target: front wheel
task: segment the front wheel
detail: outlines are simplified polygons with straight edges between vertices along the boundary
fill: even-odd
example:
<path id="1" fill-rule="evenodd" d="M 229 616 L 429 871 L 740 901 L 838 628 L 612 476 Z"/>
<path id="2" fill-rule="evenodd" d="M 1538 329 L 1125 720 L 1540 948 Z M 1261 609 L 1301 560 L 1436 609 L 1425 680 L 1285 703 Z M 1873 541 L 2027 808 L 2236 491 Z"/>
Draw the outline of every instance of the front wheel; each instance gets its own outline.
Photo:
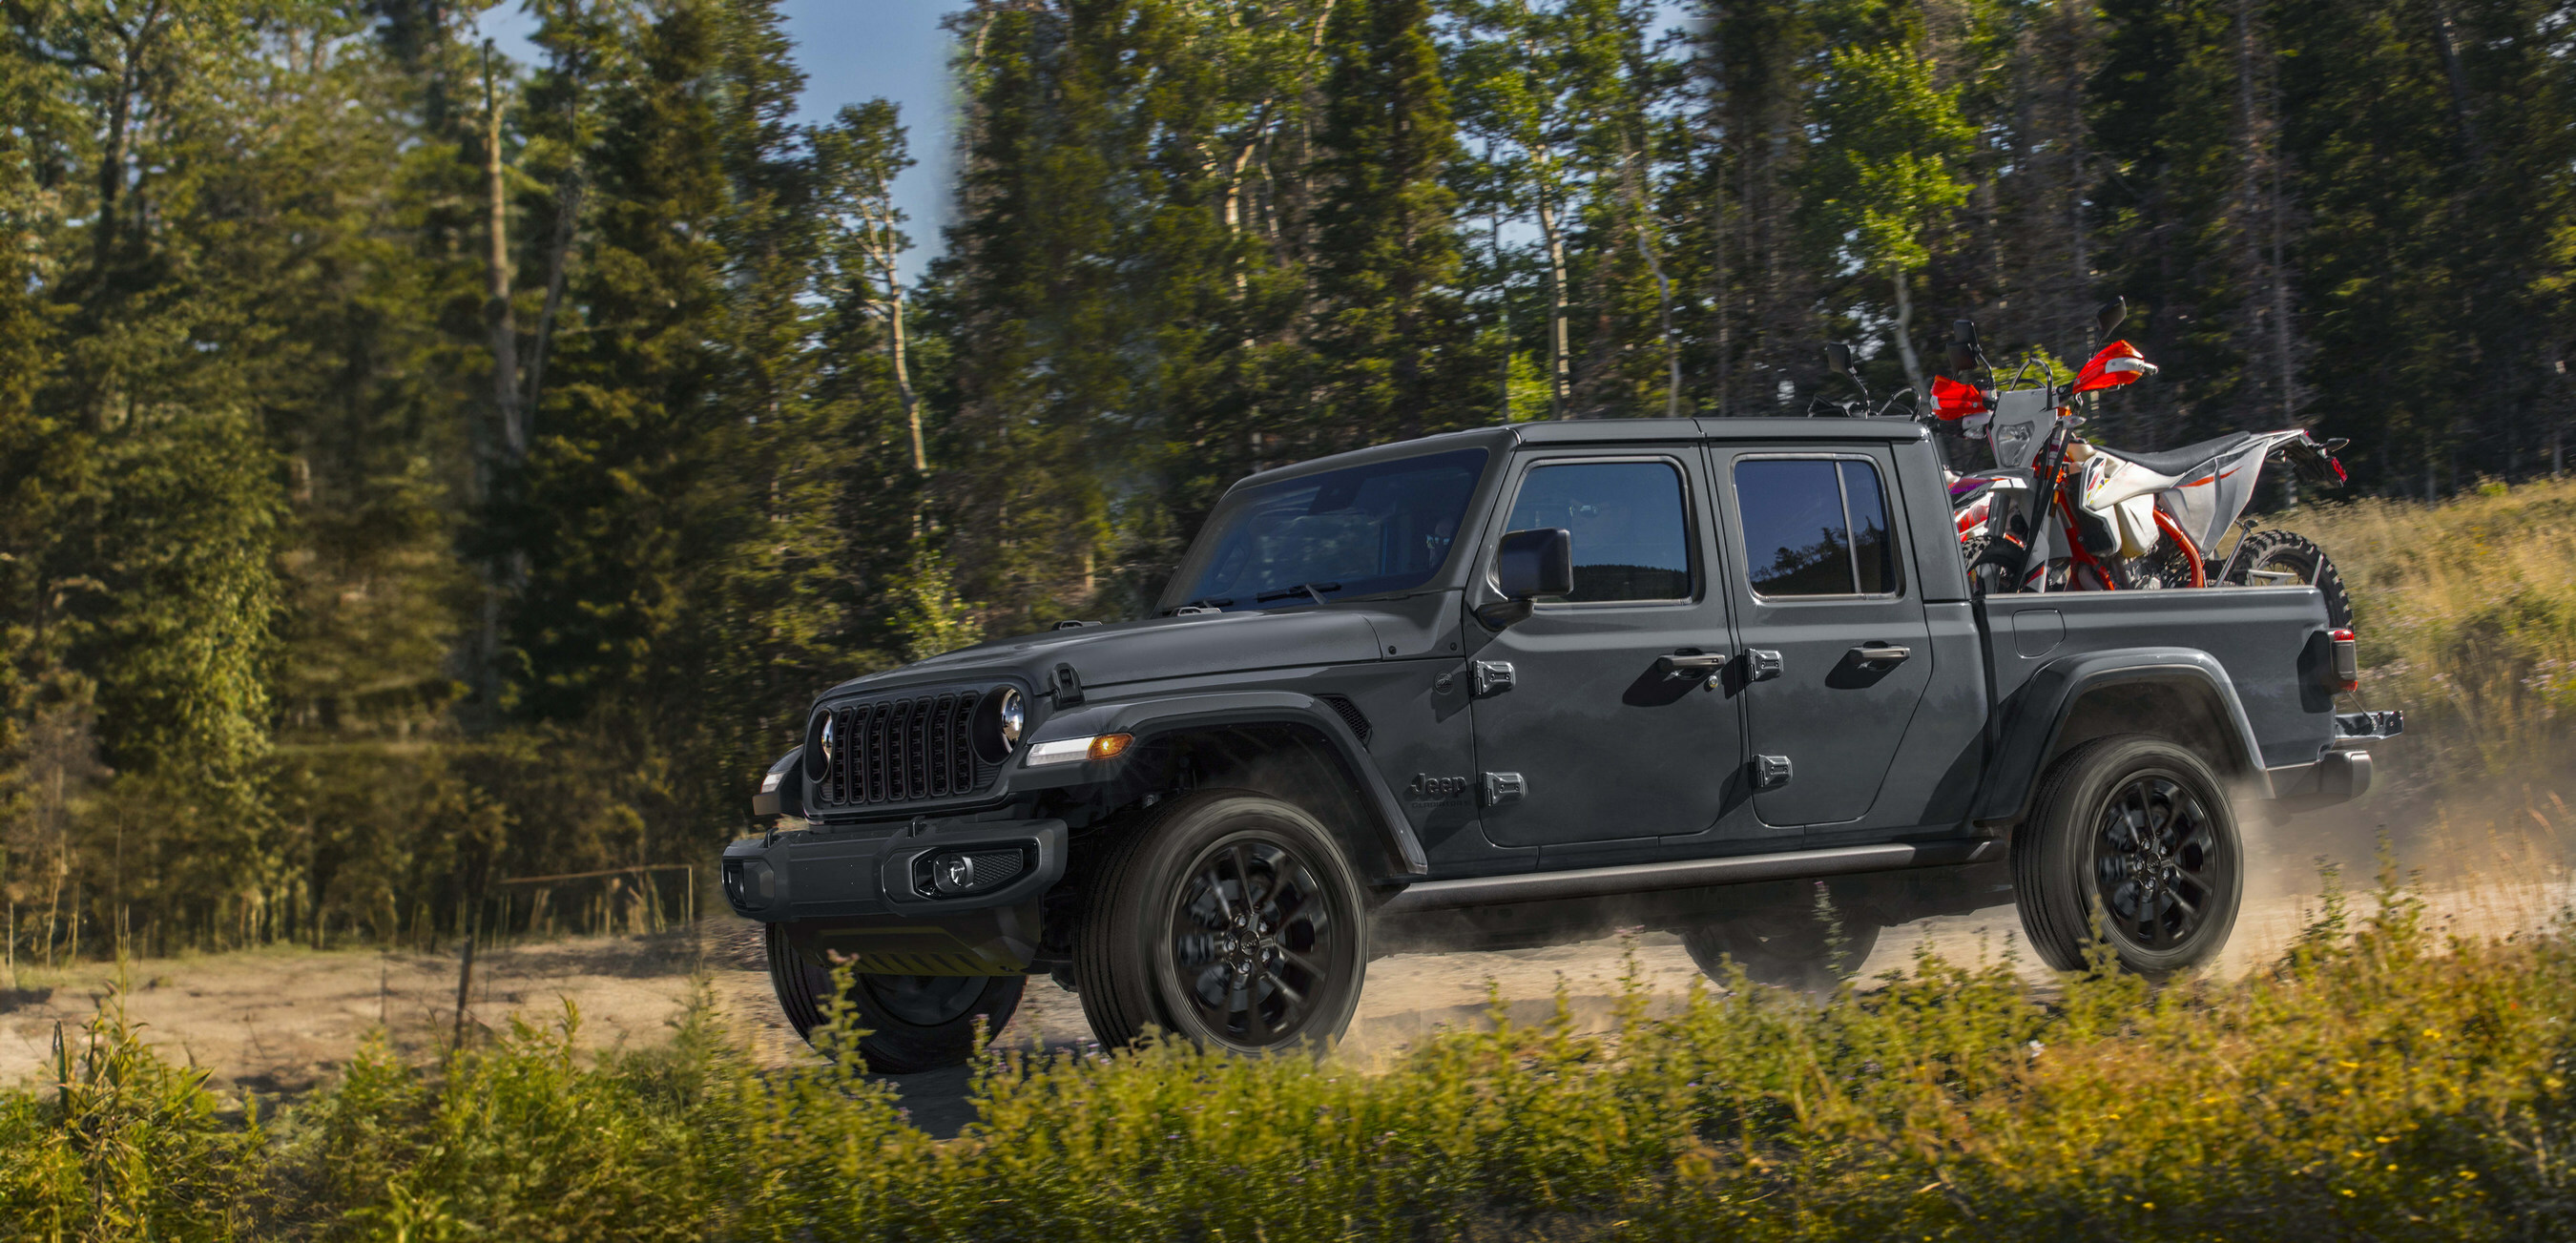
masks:
<path id="1" fill-rule="evenodd" d="M 2321 547 L 2304 536 L 2285 530 L 2264 530 L 2248 533 L 2231 559 L 2225 581 L 2240 586 L 2315 586 L 2323 595 L 2332 628 L 2350 628 L 2354 619 L 2350 598 L 2340 574 Z"/>
<path id="2" fill-rule="evenodd" d="M 1074 967 L 1080 997 L 1094 1033 L 1106 1046 L 1130 1043 L 1152 1025 L 1202 1045 L 1251 1054 L 1310 1044 L 1317 1048 L 1342 1034 L 1355 1012 L 1368 959 L 1368 931 L 1360 884 L 1333 835 L 1305 811 L 1282 801 L 1241 790 L 1214 790 L 1170 798 L 1122 829 L 1095 867 L 1076 935 Z"/>
<path id="3" fill-rule="evenodd" d="M 1023 996 L 1026 976 L 909 976 L 859 973 L 851 975 L 845 997 L 855 1013 L 856 1026 L 868 1032 L 858 1040 L 859 1053 L 870 1071 L 881 1074 L 903 1074 L 965 1064 L 972 1055 L 976 1020 L 982 1017 L 988 1035 L 1007 1025 Z M 793 947 L 782 925 L 766 926 L 765 944 L 774 991 L 792 1027 L 810 1043 L 827 1021 L 834 984 L 832 967 L 808 959 Z"/>
<path id="4" fill-rule="evenodd" d="M 2098 933 L 2121 965 L 2142 975 L 2161 976 L 2205 961 L 2220 952 L 2232 930 L 2241 898 L 2244 851 L 2232 809 L 2216 776 L 2195 754 L 2162 739 L 2144 735 L 2122 735 L 2087 741 L 2059 758 L 2044 780 L 2029 818 L 2014 835 L 2012 853 L 2017 905 L 2032 947 L 2046 964 L 2061 971 L 2081 969 Z"/>

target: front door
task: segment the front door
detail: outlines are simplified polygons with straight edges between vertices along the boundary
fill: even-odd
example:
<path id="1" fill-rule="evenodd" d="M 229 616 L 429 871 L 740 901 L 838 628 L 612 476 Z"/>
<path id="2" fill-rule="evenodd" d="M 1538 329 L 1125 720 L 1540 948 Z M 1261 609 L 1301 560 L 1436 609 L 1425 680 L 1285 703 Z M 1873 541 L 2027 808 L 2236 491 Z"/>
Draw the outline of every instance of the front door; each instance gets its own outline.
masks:
<path id="1" fill-rule="evenodd" d="M 1699 665 L 1721 663 L 1731 649 L 1723 591 L 1711 589 L 1716 553 L 1699 453 L 1695 450 L 1534 457 L 1517 465 L 1507 508 L 1484 539 L 1489 576 L 1494 539 L 1507 530 L 1562 528 L 1571 534 L 1574 591 L 1565 598 L 1539 601 L 1529 616 L 1494 636 L 1474 653 L 1469 669 L 1484 681 L 1472 713 L 1485 832 L 1501 846 L 1544 846 L 1698 833 L 1714 824 L 1741 754 L 1740 710 Z"/>
<path id="2" fill-rule="evenodd" d="M 1740 563 L 1724 590 L 1736 600 L 1755 812 L 1763 823 L 1776 827 L 1824 826 L 1861 820 L 1868 813 L 1928 686 L 1934 661 L 1920 592 L 1908 580 L 1887 451 L 1782 453 L 1729 447 L 1710 454 L 1728 489 Z"/>

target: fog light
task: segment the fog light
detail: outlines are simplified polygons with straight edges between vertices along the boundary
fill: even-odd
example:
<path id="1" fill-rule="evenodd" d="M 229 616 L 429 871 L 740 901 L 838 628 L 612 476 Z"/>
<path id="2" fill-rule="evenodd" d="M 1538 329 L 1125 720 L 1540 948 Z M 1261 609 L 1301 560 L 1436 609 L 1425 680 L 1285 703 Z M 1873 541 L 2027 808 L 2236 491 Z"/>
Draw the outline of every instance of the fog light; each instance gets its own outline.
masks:
<path id="1" fill-rule="evenodd" d="M 758 859 L 726 861 L 723 871 L 723 882 L 728 895 L 738 908 L 754 909 L 770 905 L 776 897 L 776 875 L 767 862 Z"/>
<path id="2" fill-rule="evenodd" d="M 943 897 L 969 894 L 995 888 L 1020 875 L 1026 869 L 1022 850 L 1012 849 L 1003 851 L 947 852 L 928 857 L 916 879 L 918 888 L 927 895 Z"/>

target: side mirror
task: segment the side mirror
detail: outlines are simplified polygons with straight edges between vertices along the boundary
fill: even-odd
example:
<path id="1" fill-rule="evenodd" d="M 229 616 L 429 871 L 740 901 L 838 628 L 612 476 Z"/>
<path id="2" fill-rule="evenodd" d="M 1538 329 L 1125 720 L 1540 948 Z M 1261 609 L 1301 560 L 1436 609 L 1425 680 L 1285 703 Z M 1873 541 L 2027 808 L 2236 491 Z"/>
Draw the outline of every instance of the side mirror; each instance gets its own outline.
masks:
<path id="1" fill-rule="evenodd" d="M 1852 375 L 1853 353 L 1848 343 L 1834 342 L 1825 345 L 1825 353 L 1828 369 L 1834 374 L 1847 377 Z"/>
<path id="2" fill-rule="evenodd" d="M 2125 296 L 2116 296 L 2113 300 L 2103 305 L 2097 313 L 2097 336 L 2107 337 L 2124 322 L 2126 314 Z"/>
<path id="3" fill-rule="evenodd" d="M 1536 597 L 1569 595 L 1573 589 L 1571 533 L 1562 527 L 1513 531 L 1502 536 L 1497 547 L 1497 579 L 1502 593 L 1507 599 L 1524 600 Z"/>
<path id="4" fill-rule="evenodd" d="M 1478 610 L 1479 619 L 1493 629 L 1503 629 L 1528 617 L 1535 597 L 1569 595 L 1573 589 L 1571 533 L 1563 527 L 1509 531 L 1498 541 L 1496 555 L 1496 581 L 1505 600 Z"/>
<path id="5" fill-rule="evenodd" d="M 1954 320 L 1952 336 L 1954 341 L 1967 347 L 1972 351 L 1981 347 L 1976 325 L 1972 319 L 1963 319 Z"/>

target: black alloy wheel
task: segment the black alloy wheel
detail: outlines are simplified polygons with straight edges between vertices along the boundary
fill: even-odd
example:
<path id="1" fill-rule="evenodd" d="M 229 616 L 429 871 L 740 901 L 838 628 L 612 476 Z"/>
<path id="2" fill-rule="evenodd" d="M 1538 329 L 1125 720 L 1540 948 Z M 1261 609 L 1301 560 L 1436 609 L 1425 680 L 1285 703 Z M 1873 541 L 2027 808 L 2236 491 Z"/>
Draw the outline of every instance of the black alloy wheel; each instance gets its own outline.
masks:
<path id="1" fill-rule="evenodd" d="M 1185 880 L 1175 898 L 1163 944 L 1168 957 L 1158 963 L 1204 1027 L 1230 1046 L 1262 1048 L 1277 1044 L 1310 1026 L 1319 1000 L 1333 994 L 1336 941 L 1349 936 L 1348 918 L 1336 915 L 1312 864 L 1297 855 L 1294 844 L 1255 830 L 1208 845 L 1185 871 Z"/>
<path id="2" fill-rule="evenodd" d="M 1010 1020 L 1023 996 L 1026 976 L 925 976 L 853 973 L 844 996 L 854 1012 L 852 1025 L 867 1032 L 856 1043 L 868 1070 L 881 1074 L 904 1074 L 965 1064 L 972 1057 L 977 1018 L 981 1018 L 988 1037 L 1000 1031 Z M 775 993 L 790 1024 L 810 1044 L 827 1022 L 835 980 L 832 966 L 797 950 L 783 925 L 771 924 L 764 929 L 764 943 Z"/>
<path id="3" fill-rule="evenodd" d="M 2011 848 L 2017 904 L 2032 947 L 2042 960 L 2059 971 L 2083 969 L 2091 946 L 2103 943 L 2123 968 L 2155 978 L 2208 961 L 2224 947 L 2239 911 L 2243 880 L 2243 847 L 2234 812 L 2216 775 L 2198 755 L 2163 738 L 2132 734 L 2090 740 L 2062 755 L 2044 776 L 2029 818 L 2016 828 Z"/>
<path id="4" fill-rule="evenodd" d="M 2134 776 L 2112 793 L 2100 814 L 2095 832 L 2093 869 L 2096 896 L 2105 911 L 2108 932 L 2149 952 L 2162 952 L 2191 940 L 2231 879 L 2217 874 L 2233 860 L 2217 846 L 2211 816 L 2198 798 L 2180 782 L 2163 773 L 2147 772 Z"/>
<path id="5" fill-rule="evenodd" d="M 1368 958 L 1368 929 L 1360 885 L 1335 836 L 1302 808 L 1243 790 L 1211 790 L 1170 797 L 1115 831 L 1089 862 L 1084 908 L 1074 939 L 1077 990 L 1096 1036 L 1106 1045 L 1127 1044 L 1154 1027 L 1202 1045 L 1249 1053 L 1322 1046 L 1342 1033 L 1355 1012 Z"/>

